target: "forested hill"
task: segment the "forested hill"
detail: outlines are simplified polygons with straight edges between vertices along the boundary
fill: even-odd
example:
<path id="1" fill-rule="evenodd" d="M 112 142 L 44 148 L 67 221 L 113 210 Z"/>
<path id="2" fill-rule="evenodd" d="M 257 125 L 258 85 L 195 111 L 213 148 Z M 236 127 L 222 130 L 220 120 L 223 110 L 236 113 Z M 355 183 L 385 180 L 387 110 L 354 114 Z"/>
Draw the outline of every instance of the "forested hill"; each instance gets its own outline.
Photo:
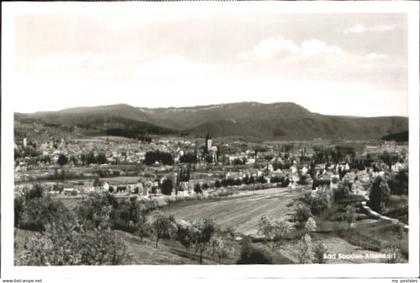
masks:
<path id="1" fill-rule="evenodd" d="M 213 136 L 231 136 L 254 137 L 270 140 L 311 140 L 315 138 L 345 138 L 362 140 L 367 139 L 379 139 L 385 136 L 408 131 L 408 117 L 376 117 L 370 118 L 339 116 L 331 116 L 314 113 L 294 103 L 277 103 L 267 104 L 252 102 L 235 103 L 190 107 L 153 108 L 135 107 L 123 104 L 105 106 L 73 108 L 59 111 L 47 112 L 40 112 L 29 114 L 15 113 L 15 121 L 17 126 L 27 125 L 33 123 L 44 126 L 48 128 L 61 129 L 68 132 L 84 130 L 90 134 L 99 134 L 122 135 L 132 137 L 139 135 L 171 135 L 204 136 L 208 131 Z"/>

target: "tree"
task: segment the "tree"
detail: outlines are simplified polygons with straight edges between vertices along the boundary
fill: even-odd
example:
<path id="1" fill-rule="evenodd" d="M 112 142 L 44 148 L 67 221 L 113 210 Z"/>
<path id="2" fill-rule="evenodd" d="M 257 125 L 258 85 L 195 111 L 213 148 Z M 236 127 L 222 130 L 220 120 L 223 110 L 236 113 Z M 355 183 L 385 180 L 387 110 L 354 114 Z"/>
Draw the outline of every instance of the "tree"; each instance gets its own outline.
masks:
<path id="1" fill-rule="evenodd" d="M 109 228 L 99 227 L 93 230 L 89 230 L 83 225 L 79 223 L 71 223 L 64 221 L 60 221 L 47 226 L 45 233 L 27 238 L 24 244 L 25 248 L 22 253 L 18 254 L 16 261 L 17 265 L 33 265 L 37 266 L 44 265 L 118 265 L 124 263 L 129 258 L 126 245 L 119 239 L 115 237 Z"/>
<path id="2" fill-rule="evenodd" d="M 219 235 L 220 236 L 215 237 L 211 242 L 212 252 L 213 257 L 217 257 L 219 263 L 222 263 L 222 260 L 227 257 L 232 253 L 233 249 L 223 237 Z"/>
<path id="3" fill-rule="evenodd" d="M 273 262 L 273 258 L 271 254 L 268 250 L 261 248 L 256 247 L 251 244 L 247 241 L 246 241 L 242 244 L 241 248 L 240 257 L 237 262 L 237 264 L 272 264 Z"/>
<path id="4" fill-rule="evenodd" d="M 24 209 L 24 199 L 20 196 L 16 196 L 14 199 L 14 227 L 18 228 L 21 216 Z"/>
<path id="5" fill-rule="evenodd" d="M 302 227 L 303 227 L 310 217 L 312 217 L 312 214 L 308 206 L 307 206 L 303 204 L 299 204 L 295 209 L 294 219 L 297 223 L 297 226 Z"/>
<path id="6" fill-rule="evenodd" d="M 207 249 L 208 244 L 209 244 L 212 237 L 216 230 L 215 224 L 212 220 L 199 218 L 194 221 L 192 225 L 193 237 L 193 241 L 196 248 L 199 252 L 199 260 L 200 264 L 202 264 L 203 256 L 204 251 Z"/>
<path id="7" fill-rule="evenodd" d="M 24 197 L 26 201 L 27 201 L 38 198 L 42 198 L 44 195 L 44 190 L 42 186 L 38 183 L 34 183 L 31 189 L 24 194 Z"/>
<path id="8" fill-rule="evenodd" d="M 158 247 L 158 243 L 160 239 L 165 238 L 170 238 L 176 228 L 173 217 L 168 217 L 161 213 L 157 213 L 154 218 L 154 220 L 152 223 L 152 228 L 156 238 L 155 246 Z"/>
<path id="9" fill-rule="evenodd" d="M 63 166 L 67 164 L 68 163 L 68 159 L 64 154 L 60 154 L 58 158 L 57 163 L 58 165 Z"/>
<path id="10" fill-rule="evenodd" d="M 310 210 L 313 215 L 319 215 L 328 208 L 330 207 L 331 203 L 331 193 L 327 192 L 328 191 L 323 192 L 319 190 L 316 193 L 314 197 L 310 192 L 306 197 L 305 195 L 306 203 L 310 205 Z"/>
<path id="11" fill-rule="evenodd" d="M 202 193 L 202 191 L 200 183 L 196 183 L 194 186 L 194 192 L 198 194 L 198 193 Z"/>
<path id="12" fill-rule="evenodd" d="M 397 248 L 400 248 L 401 246 L 401 240 L 405 233 L 404 228 L 404 226 L 400 224 L 394 224 L 391 229 L 393 236 L 395 240 L 396 241 L 394 241 Z"/>
<path id="13" fill-rule="evenodd" d="M 140 219 L 137 223 L 135 234 L 140 238 L 141 242 L 143 242 L 143 239 L 150 236 L 152 232 L 152 228 L 150 224 L 147 222 L 146 217 L 142 216 Z"/>
<path id="14" fill-rule="evenodd" d="M 86 163 L 89 164 L 91 164 L 96 163 L 96 159 L 94 153 L 95 152 L 90 151 L 92 152 L 89 152 L 85 159 L 86 159 Z"/>
<path id="15" fill-rule="evenodd" d="M 347 200 L 350 195 L 352 184 L 348 179 L 344 179 L 340 181 L 339 181 L 337 190 L 334 191 L 334 200 L 338 202 L 342 200 Z"/>
<path id="16" fill-rule="evenodd" d="M 309 217 L 304 226 L 305 230 L 307 233 L 311 232 L 316 231 L 316 221 L 311 217 Z"/>
<path id="17" fill-rule="evenodd" d="M 260 218 L 258 225 L 258 234 L 263 235 L 265 244 L 266 243 L 271 240 L 271 245 L 272 251 L 277 250 L 282 244 L 285 237 L 289 234 L 292 229 L 292 225 L 290 222 L 283 220 L 275 220 L 267 218 L 265 215 Z"/>
<path id="18" fill-rule="evenodd" d="M 403 169 L 394 174 L 393 174 L 391 178 L 388 182 L 392 194 L 399 195 L 408 195 L 408 169 Z"/>
<path id="19" fill-rule="evenodd" d="M 289 221 L 281 220 L 276 220 L 275 219 L 273 227 L 274 225 L 272 240 L 272 250 L 274 251 L 278 249 L 283 243 L 283 241 L 288 234 L 292 231 L 292 225 Z"/>
<path id="20" fill-rule="evenodd" d="M 95 177 L 93 184 L 94 187 L 98 187 L 102 186 L 102 183 L 98 177 Z"/>
<path id="21" fill-rule="evenodd" d="M 193 153 L 187 153 L 183 155 L 182 155 L 179 160 L 180 163 L 196 163 L 197 161 L 197 156 Z"/>
<path id="22" fill-rule="evenodd" d="M 258 223 L 258 228 L 257 233 L 263 236 L 264 237 L 264 241 L 266 242 L 271 239 L 272 231 L 273 229 L 272 224 L 269 218 L 267 218 L 264 214 L 260 219 Z"/>
<path id="23" fill-rule="evenodd" d="M 401 261 L 401 252 L 399 248 L 394 245 L 388 245 L 390 246 L 386 246 L 382 251 L 382 253 L 388 256 L 385 260 L 385 263 L 400 263 Z"/>
<path id="24" fill-rule="evenodd" d="M 166 195 L 171 195 L 171 194 L 173 190 L 173 181 L 170 179 L 164 179 L 161 185 L 161 192 Z"/>
<path id="25" fill-rule="evenodd" d="M 42 232 L 46 230 L 46 226 L 57 221 L 61 219 L 71 222 L 74 217 L 71 212 L 61 201 L 53 199 L 49 195 L 45 196 L 29 199 L 31 198 L 26 198 L 23 206 L 23 210 L 20 214 L 19 219 L 19 224 L 20 228 L 35 231 Z"/>
<path id="26" fill-rule="evenodd" d="M 317 263 L 321 264 L 326 263 L 326 259 L 324 257 L 324 253 L 325 255 L 328 251 L 328 247 L 324 244 L 325 243 L 319 242 L 314 246 L 313 250 L 314 254 L 314 262 Z"/>
<path id="27" fill-rule="evenodd" d="M 189 248 L 192 244 L 193 240 L 193 235 L 191 225 L 189 222 L 182 220 L 177 222 L 177 239 L 184 247 L 186 251 L 187 252 Z"/>
<path id="28" fill-rule="evenodd" d="M 380 156 L 380 158 L 390 169 L 392 165 L 398 161 L 398 155 L 389 153 L 388 151 L 384 151 Z"/>
<path id="29" fill-rule="evenodd" d="M 356 221 L 357 216 L 355 207 L 350 205 L 349 204 L 346 208 L 346 213 L 344 215 L 345 221 L 346 221 L 348 225 L 348 229 L 352 228 L 351 227 Z"/>
<path id="30" fill-rule="evenodd" d="M 369 204 L 372 209 L 380 213 L 385 209 L 386 202 L 388 201 L 390 193 L 390 190 L 388 185 L 386 181 L 383 176 L 379 176 L 377 177 L 376 177 L 372 184 L 369 196 Z"/>
<path id="31" fill-rule="evenodd" d="M 313 262 L 314 256 L 312 240 L 309 234 L 304 234 L 306 235 L 302 236 L 298 243 L 298 245 L 296 249 L 296 253 L 298 260 L 299 264 L 311 263 Z"/>
<path id="32" fill-rule="evenodd" d="M 88 229 L 94 229 L 103 226 L 111 226 L 111 217 L 112 207 L 107 198 L 107 197 L 97 194 L 95 194 L 83 200 L 75 209 L 76 215 L 80 222 Z"/>
<path id="33" fill-rule="evenodd" d="M 156 162 L 159 162 L 164 164 L 165 165 L 172 165 L 174 162 L 172 155 L 170 153 L 157 151 L 150 151 L 145 154 L 145 161 L 144 161 L 146 165 L 152 165 Z"/>
<path id="34" fill-rule="evenodd" d="M 297 183 L 300 185 L 307 185 L 309 182 L 309 177 L 308 175 L 299 173 L 299 179 Z"/>
<path id="35" fill-rule="evenodd" d="M 96 163 L 100 164 L 104 164 L 107 163 L 107 159 L 105 155 L 106 154 L 102 152 L 100 153 L 96 156 Z"/>

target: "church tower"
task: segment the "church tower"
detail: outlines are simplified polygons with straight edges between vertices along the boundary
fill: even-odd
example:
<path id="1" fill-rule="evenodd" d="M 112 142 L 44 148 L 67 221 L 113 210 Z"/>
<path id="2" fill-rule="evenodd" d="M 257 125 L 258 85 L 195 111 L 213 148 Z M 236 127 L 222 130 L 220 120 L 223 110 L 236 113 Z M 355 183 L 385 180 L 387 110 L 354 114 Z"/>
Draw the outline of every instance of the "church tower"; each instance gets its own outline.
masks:
<path id="1" fill-rule="evenodd" d="M 212 147 L 212 140 L 208 131 L 206 138 L 205 151 L 208 154 L 210 151 Z"/>

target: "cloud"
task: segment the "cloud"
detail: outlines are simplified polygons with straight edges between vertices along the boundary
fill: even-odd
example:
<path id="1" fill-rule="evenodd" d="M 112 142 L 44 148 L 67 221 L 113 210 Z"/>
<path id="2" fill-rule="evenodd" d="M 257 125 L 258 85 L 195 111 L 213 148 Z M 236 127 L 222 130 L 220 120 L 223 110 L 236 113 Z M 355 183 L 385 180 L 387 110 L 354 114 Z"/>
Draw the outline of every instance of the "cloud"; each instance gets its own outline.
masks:
<path id="1" fill-rule="evenodd" d="M 357 24 L 343 31 L 347 34 L 351 33 L 354 34 L 359 34 L 368 32 L 372 32 L 381 33 L 391 31 L 395 29 L 397 27 L 394 25 L 382 25 L 366 26 L 361 24 Z"/>
<path id="2" fill-rule="evenodd" d="M 328 56 L 340 55 L 343 51 L 340 47 L 333 45 L 329 45 L 322 41 L 317 39 L 304 40 L 301 44 L 296 43 L 292 40 L 286 39 L 282 37 L 275 38 L 271 38 L 262 40 L 255 46 L 251 52 L 242 52 L 239 57 L 242 59 L 258 58 L 267 59 L 277 59 L 281 58 L 286 59 L 294 59 L 312 57 L 327 55 Z"/>
<path id="3" fill-rule="evenodd" d="M 365 55 L 365 58 L 371 60 L 380 60 L 390 57 L 386 54 L 380 54 L 373 52 L 374 53 L 369 53 Z"/>
<path id="4" fill-rule="evenodd" d="M 293 80 L 333 81 L 343 83 L 356 82 L 365 83 L 379 89 L 405 89 L 405 82 L 404 77 L 405 61 L 400 60 L 391 54 L 374 49 L 369 50 L 369 52 L 354 51 L 317 39 L 310 39 L 299 42 L 283 37 L 275 37 L 258 41 L 246 51 L 242 52 L 238 58 L 241 64 L 237 64 L 236 74 L 249 80 L 264 79 Z"/>
<path id="5" fill-rule="evenodd" d="M 321 54 L 336 55 L 340 55 L 338 54 L 342 53 L 342 49 L 339 47 L 332 45 L 327 45 L 325 42 L 315 39 L 311 40 L 304 41 L 301 45 L 301 54 L 304 56 L 317 56 Z"/>
<path id="6" fill-rule="evenodd" d="M 299 46 L 295 44 L 292 40 L 288 40 L 280 37 L 281 38 L 271 38 L 260 41 L 256 47 L 255 45 L 254 51 L 257 56 L 260 57 L 270 58 L 278 55 L 282 53 L 286 54 L 296 54 L 300 52 Z"/>
<path id="7" fill-rule="evenodd" d="M 320 57 L 337 56 L 343 54 L 344 52 L 340 47 L 333 45 L 329 45 L 321 40 L 315 39 L 306 40 L 299 44 L 291 40 L 280 37 L 272 38 L 262 40 L 250 51 L 244 52 L 240 54 L 240 59 L 271 59 L 269 60 L 275 59 L 279 60 L 283 59 L 285 61 L 294 62 L 306 59 L 312 59 L 315 57 Z"/>

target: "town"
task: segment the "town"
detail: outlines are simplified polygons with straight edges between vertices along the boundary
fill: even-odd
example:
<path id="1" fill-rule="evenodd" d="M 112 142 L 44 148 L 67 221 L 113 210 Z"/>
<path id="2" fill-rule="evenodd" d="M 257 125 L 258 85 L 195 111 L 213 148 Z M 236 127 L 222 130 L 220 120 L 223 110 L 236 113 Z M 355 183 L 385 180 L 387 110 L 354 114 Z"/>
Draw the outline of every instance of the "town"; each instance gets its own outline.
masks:
<path id="1" fill-rule="evenodd" d="M 244 241 L 252 241 L 272 248 L 269 262 L 278 263 L 347 262 L 346 260 L 324 259 L 318 253 L 332 252 L 331 247 L 327 251 L 328 241 L 319 241 L 312 254 L 293 255 L 285 243 L 301 239 L 293 245 L 308 245 L 308 237 L 320 238 L 322 231 L 334 231 L 346 245 L 360 246 L 367 251 L 398 251 L 398 258 L 385 257 L 388 262 L 403 262 L 407 256 L 408 208 L 408 142 L 384 141 L 380 140 L 360 141 L 343 140 L 281 141 L 253 142 L 240 139 L 213 137 L 209 131 L 206 136 L 194 138 L 174 136 L 151 136 L 136 138 L 110 136 L 52 139 L 48 141 L 33 140 L 30 136 L 15 140 L 15 226 L 21 230 L 45 231 L 47 224 L 37 216 L 28 217 L 28 196 L 38 191 L 40 197 L 59 202 L 69 209 L 79 210 L 93 198 L 100 202 L 111 197 L 114 204 L 110 216 L 112 229 L 155 241 L 157 250 L 159 239 L 170 241 L 164 245 L 172 254 L 180 249 L 172 241 L 178 241 L 187 248 L 178 263 L 195 263 L 195 253 L 200 251 L 199 263 L 237 263 L 234 258 L 239 257 L 247 263 L 260 263 L 245 260 Z M 219 229 L 218 236 L 207 235 L 222 251 L 218 261 L 214 257 L 205 243 L 196 242 L 196 252 L 188 251 L 188 247 L 194 243 L 192 238 L 183 239 L 180 233 L 198 221 L 203 225 L 209 221 Z M 164 232 L 155 231 L 156 220 L 164 223 L 173 222 L 176 232 L 170 232 L 168 226 Z M 139 258 L 124 263 L 157 264 L 152 258 Z M 368 238 L 378 229 L 387 229 L 382 240 Z M 233 208 L 226 208 L 224 201 L 230 206 L 245 207 L 238 215 L 233 214 Z M 270 205 L 265 215 L 254 210 L 260 206 Z M 349 227 L 354 231 L 353 236 L 343 236 L 341 230 L 348 231 Z M 285 210 L 279 223 L 272 217 Z M 372 256 L 367 262 L 378 262 L 380 256 Z M 279 247 L 286 250 L 281 253 L 281 260 L 277 254 Z M 344 252 L 337 244 L 334 252 Z M 248 208 L 245 203 L 248 197 L 252 206 Z M 398 236 L 398 247 L 392 246 Z M 343 229 L 343 222 L 351 226 Z M 332 223 L 339 226 L 327 228 Z M 118 210 L 128 209 L 130 213 Z M 228 230 L 231 236 L 226 240 Z"/>
<path id="2" fill-rule="evenodd" d="M 93 192 L 102 192 L 136 194 L 142 197 L 149 197 L 162 195 L 189 195 L 222 187 L 258 184 L 273 184 L 285 187 L 295 187 L 300 184 L 312 183 L 314 179 L 341 179 L 348 172 L 358 172 L 367 169 L 366 175 L 372 169 L 370 178 L 387 171 L 396 172 L 408 168 L 407 145 L 400 145 L 395 142 L 373 143 L 359 142 L 343 142 L 339 145 L 329 144 L 319 141 L 295 143 L 286 142 L 258 144 L 238 141 L 215 143 L 208 133 L 204 139 L 186 139 L 174 137 L 150 139 L 146 141 L 107 136 L 93 139 L 75 139 L 51 141 L 40 144 L 25 138 L 15 144 L 15 172 L 16 194 L 34 182 L 42 182 L 44 189 L 54 195 L 81 195 Z M 360 183 L 357 188 L 362 193 L 363 189 Z"/>

